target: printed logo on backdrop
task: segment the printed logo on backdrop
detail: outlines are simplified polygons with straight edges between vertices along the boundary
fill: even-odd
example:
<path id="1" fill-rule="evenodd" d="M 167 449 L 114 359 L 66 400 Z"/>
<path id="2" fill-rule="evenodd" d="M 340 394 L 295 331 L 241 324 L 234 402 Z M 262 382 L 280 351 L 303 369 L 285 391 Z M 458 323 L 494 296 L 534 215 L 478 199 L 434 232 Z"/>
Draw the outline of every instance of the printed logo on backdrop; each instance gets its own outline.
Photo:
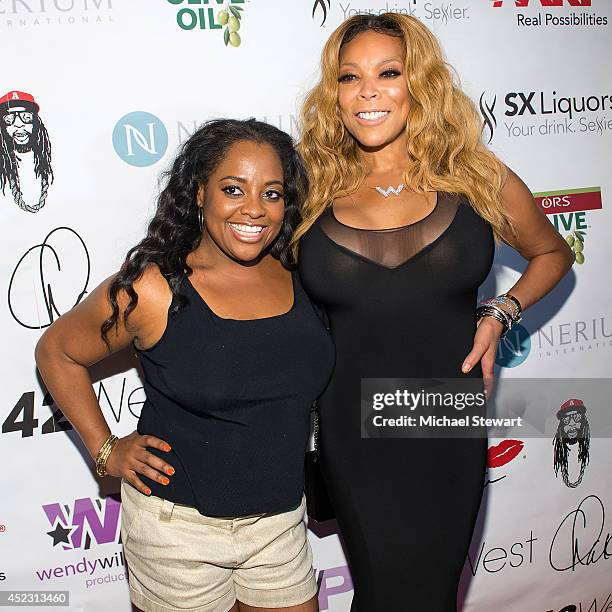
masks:
<path id="1" fill-rule="evenodd" d="M 466 1 L 464 6 L 460 6 L 458 2 L 451 2 L 443 0 L 432 1 L 414 0 L 408 0 L 404 2 L 392 2 L 379 3 L 369 0 L 315 0 L 312 4 L 311 15 L 314 22 L 318 22 L 320 27 L 326 27 L 328 17 L 334 28 L 342 21 L 358 14 L 368 14 L 377 15 L 386 12 L 408 15 L 422 20 L 429 26 L 444 25 L 466 21 L 470 19 L 470 4 Z"/>
<path id="2" fill-rule="evenodd" d="M 0 98 L 0 190 L 3 195 L 10 194 L 14 202 L 22 210 L 33 213 L 37 212 L 45 205 L 49 187 L 53 180 L 53 171 L 51 165 L 51 144 L 47 130 L 39 114 L 40 106 L 31 94 L 20 91 L 11 91 Z"/>
<path id="3" fill-rule="evenodd" d="M 471 544 L 467 557 L 468 566 L 473 577 L 480 573 L 490 574 L 511 573 L 521 567 L 537 564 L 540 571 L 544 571 L 540 560 L 546 553 L 544 548 L 548 545 L 548 555 L 549 567 L 556 572 L 581 571 L 583 576 L 590 566 L 609 563 L 612 556 L 612 534 L 607 532 L 605 508 L 601 499 L 595 495 L 588 495 L 575 507 L 563 517 L 555 529 L 555 522 L 550 522 L 536 526 L 541 531 L 546 531 L 546 537 L 527 527 L 523 535 L 516 538 L 512 541 L 494 542 L 478 539 Z M 612 601 L 604 597 L 593 600 L 593 605 L 580 608 L 575 612 L 602 612 L 608 609 Z M 597 603 L 605 603 L 604 607 L 598 607 Z M 528 529 L 530 537 L 526 537 Z"/>
<path id="4" fill-rule="evenodd" d="M 558 358 L 567 355 L 603 350 L 612 348 L 612 316 L 607 315 L 597 317 L 566 321 L 561 323 L 551 324 L 541 328 L 537 332 L 537 350 L 540 358 Z"/>
<path id="5" fill-rule="evenodd" d="M 83 549 L 88 550 L 95 544 L 120 543 L 119 517 L 121 503 L 108 495 L 104 500 L 87 498 L 76 499 L 70 504 L 61 504 L 57 502 L 43 505 L 42 508 L 52 528 L 47 534 L 52 539 L 51 546 L 55 547 L 61 544 L 63 550 Z"/>
<path id="6" fill-rule="evenodd" d="M 348 566 L 340 566 L 336 567 L 318 570 L 315 569 L 316 580 L 319 587 L 318 592 L 318 596 L 319 610 L 324 611 L 328 610 L 333 603 L 330 599 L 338 595 L 349 593 L 353 590 L 353 585 L 352 580 Z"/>
<path id="7" fill-rule="evenodd" d="M 523 10 L 515 13 L 517 27 L 580 27 L 599 27 L 608 25 L 608 19 L 606 15 L 600 15 L 595 12 L 575 9 L 591 9 L 593 0 L 492 0 L 492 8 L 500 8 L 508 6 L 523 9 L 531 8 L 540 10 L 527 14 Z M 565 8 L 571 12 L 546 11 L 540 9 L 548 9 L 550 8 Z M 594 0 L 593 1 L 605 4 L 608 0 Z"/>
<path id="8" fill-rule="evenodd" d="M 557 231 L 562 234 L 574 253 L 575 263 L 581 265 L 585 263 L 585 243 L 587 235 L 587 230 L 590 226 L 587 222 L 587 211 L 602 210 L 602 199 L 600 187 L 584 188 L 537 193 L 533 194 L 536 201 L 545 214 L 551 216 L 551 220 Z"/>
<path id="9" fill-rule="evenodd" d="M 524 449 L 524 443 L 522 440 L 510 439 L 506 439 L 497 444 L 489 447 L 487 457 L 487 469 L 485 482 L 485 486 L 501 481 L 507 477 L 509 468 L 505 467 L 521 453 Z"/>
<path id="10" fill-rule="evenodd" d="M 152 165 L 162 158 L 168 148 L 168 134 L 164 123 L 157 117 L 150 113 L 142 111 L 135 111 L 124 115 L 116 124 L 113 130 L 112 137 L 113 146 L 117 154 L 124 162 L 137 167 L 144 167 Z"/>
<path id="11" fill-rule="evenodd" d="M 568 488 L 576 488 L 582 481 L 586 467 L 589 462 L 590 430 L 586 407 L 583 401 L 579 399 L 567 399 L 555 413 L 559 423 L 553 442 L 554 452 L 554 461 L 553 465 L 556 478 L 561 471 L 563 482 Z"/>
<path id="12" fill-rule="evenodd" d="M 8 286 L 8 306 L 13 319 L 20 325 L 29 329 L 42 329 L 48 327 L 57 318 L 80 302 L 86 294 L 90 276 L 90 259 L 88 250 L 84 241 L 76 231 L 68 227 L 58 227 L 47 234 L 42 242 L 29 248 L 18 260 L 11 275 Z"/>
<path id="13" fill-rule="evenodd" d="M 1 0 L 0 5 L 0 26 L 7 30 L 13 30 L 32 27 L 38 28 L 47 27 L 84 26 L 92 25 L 113 24 L 113 0 Z"/>
<path id="14" fill-rule="evenodd" d="M 242 44 L 240 32 L 242 22 L 244 0 L 216 0 L 216 8 L 210 7 L 195 8 L 191 5 L 208 5 L 210 0 L 164 0 L 169 4 L 180 7 L 176 13 L 176 24 L 183 30 L 216 30 L 221 33 L 225 46 L 238 47 Z"/>
<path id="15" fill-rule="evenodd" d="M 499 95 L 485 90 L 480 95 L 479 106 L 483 119 L 483 130 L 488 143 L 500 134 L 505 138 L 524 139 L 557 136 L 571 136 L 579 134 L 591 134 L 603 136 L 612 135 L 612 96 L 605 94 L 599 95 L 583 94 L 569 95 L 575 92 L 541 91 L 514 91 Z"/>
<path id="16" fill-rule="evenodd" d="M 519 366 L 526 360 L 530 353 L 531 349 L 531 342 L 530 335 L 526 328 L 520 324 L 514 324 L 504 337 L 500 339 L 496 356 L 496 364 L 502 367 L 513 368 Z"/>

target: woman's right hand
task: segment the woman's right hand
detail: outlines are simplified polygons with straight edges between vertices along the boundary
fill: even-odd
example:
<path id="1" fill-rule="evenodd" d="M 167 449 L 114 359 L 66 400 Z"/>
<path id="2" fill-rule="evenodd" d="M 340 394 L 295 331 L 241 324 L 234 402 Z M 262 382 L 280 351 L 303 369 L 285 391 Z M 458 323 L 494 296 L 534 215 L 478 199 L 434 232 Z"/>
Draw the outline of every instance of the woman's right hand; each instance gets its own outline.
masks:
<path id="1" fill-rule="evenodd" d="M 149 451 L 148 448 L 154 448 L 168 453 L 172 449 L 165 441 L 150 435 L 140 435 L 136 431 L 120 439 L 115 444 L 107 461 L 106 470 L 109 475 L 125 479 L 145 495 L 151 495 L 151 490 L 139 479 L 138 474 L 142 474 L 151 480 L 157 481 L 163 485 L 169 484 L 169 478 L 164 475 L 172 476 L 175 472 L 173 467 Z"/>

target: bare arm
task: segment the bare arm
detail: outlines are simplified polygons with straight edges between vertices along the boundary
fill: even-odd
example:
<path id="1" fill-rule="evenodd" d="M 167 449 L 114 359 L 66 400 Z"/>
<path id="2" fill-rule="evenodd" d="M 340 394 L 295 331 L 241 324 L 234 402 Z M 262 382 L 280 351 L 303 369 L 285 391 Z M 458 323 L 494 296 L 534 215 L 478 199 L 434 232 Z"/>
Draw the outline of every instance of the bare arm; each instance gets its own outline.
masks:
<path id="1" fill-rule="evenodd" d="M 572 266 L 574 259 L 571 249 L 537 205 L 529 189 L 516 174 L 510 170 L 502 191 L 503 207 L 512 215 L 516 231 L 517 237 L 502 236 L 505 242 L 519 252 L 529 262 L 521 278 L 507 291 L 518 299 L 524 309 L 535 303 L 552 290 Z M 462 365 L 462 372 L 468 372 L 480 359 L 483 372 L 483 378 L 492 380 L 497 345 L 503 328 L 501 323 L 490 317 L 482 317 L 476 333 L 473 348 Z"/>
<path id="2" fill-rule="evenodd" d="M 529 263 L 519 280 L 507 291 L 518 299 L 524 309 L 538 301 L 554 288 L 564 275 L 571 269 L 574 259 L 571 249 L 537 205 L 529 189 L 518 176 L 510 170 L 502 192 L 504 207 L 514 216 L 517 233 L 517 238 L 503 237 L 505 242 L 517 250 Z"/>
<path id="3" fill-rule="evenodd" d="M 35 349 L 35 357 L 38 368 L 56 404 L 78 432 L 91 456 L 95 458 L 103 443 L 111 433 L 97 400 L 87 368 L 105 357 L 126 347 L 134 341 L 144 347 L 153 344 L 163 333 L 166 323 L 166 316 L 171 297 L 170 289 L 157 269 L 151 266 L 133 286 L 139 296 L 138 304 L 128 318 L 128 325 L 124 325 L 123 314 L 130 298 L 122 292 L 118 296 L 120 315 L 117 327 L 110 330 L 108 336 L 111 352 L 100 336 L 100 325 L 112 313 L 107 293 L 112 277 L 103 282 L 82 302 L 51 325 L 42 336 Z M 167 443 L 153 437 L 131 434 L 131 438 L 123 444 L 118 443 L 107 464 L 109 474 L 125 477 L 144 492 L 148 488 L 136 477 L 136 471 L 161 482 L 162 477 L 152 466 L 167 473 L 169 467 L 159 460 L 154 462 L 150 453 L 146 453 L 146 445 L 169 451 Z M 133 448 L 136 443 L 143 451 Z"/>

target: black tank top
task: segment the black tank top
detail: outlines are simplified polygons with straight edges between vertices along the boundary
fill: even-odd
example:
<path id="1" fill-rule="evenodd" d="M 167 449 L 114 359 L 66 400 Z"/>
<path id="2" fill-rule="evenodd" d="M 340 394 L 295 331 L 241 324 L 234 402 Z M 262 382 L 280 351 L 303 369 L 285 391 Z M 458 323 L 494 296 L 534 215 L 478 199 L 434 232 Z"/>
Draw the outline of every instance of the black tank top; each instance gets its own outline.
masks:
<path id="1" fill-rule="evenodd" d="M 174 313 L 170 306 L 166 330 L 157 345 L 138 352 L 144 373 L 146 398 L 137 427 L 139 433 L 154 435 L 168 442 L 172 452 L 151 451 L 175 467 L 176 472 L 165 486 L 140 476 L 156 496 L 196 508 L 203 516 L 236 517 L 259 513 L 287 511 L 298 506 L 302 497 L 304 456 L 309 434 L 311 405 L 324 389 L 330 377 L 335 357 L 332 340 L 301 286 L 298 273 L 292 274 L 294 301 L 290 310 L 281 315 L 251 320 L 224 319 L 214 314 L 185 275 L 179 292 L 187 298 L 187 304 Z"/>

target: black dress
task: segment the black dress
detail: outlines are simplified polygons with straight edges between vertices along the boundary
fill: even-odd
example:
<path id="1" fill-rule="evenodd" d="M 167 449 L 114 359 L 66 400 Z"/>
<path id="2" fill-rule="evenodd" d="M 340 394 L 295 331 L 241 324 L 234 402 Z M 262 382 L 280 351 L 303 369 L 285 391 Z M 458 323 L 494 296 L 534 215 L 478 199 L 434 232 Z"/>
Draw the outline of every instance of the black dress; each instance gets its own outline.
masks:
<path id="1" fill-rule="evenodd" d="M 493 230 L 461 196 L 439 193 L 435 209 L 425 218 L 408 226 L 387 230 L 362 230 L 343 225 L 329 207 L 302 239 L 299 267 L 304 287 L 327 311 L 337 351 L 335 372 L 320 401 L 320 447 L 324 472 L 344 540 L 354 586 L 353 612 L 404 611 L 455 612 L 457 588 L 481 500 L 486 464 L 487 438 L 457 439 L 362 439 L 360 427 L 360 381 L 362 377 L 412 378 L 461 377 L 460 367 L 472 347 L 476 325 L 477 290 L 490 271 L 494 252 Z M 466 376 L 482 377 L 480 364 Z"/>

